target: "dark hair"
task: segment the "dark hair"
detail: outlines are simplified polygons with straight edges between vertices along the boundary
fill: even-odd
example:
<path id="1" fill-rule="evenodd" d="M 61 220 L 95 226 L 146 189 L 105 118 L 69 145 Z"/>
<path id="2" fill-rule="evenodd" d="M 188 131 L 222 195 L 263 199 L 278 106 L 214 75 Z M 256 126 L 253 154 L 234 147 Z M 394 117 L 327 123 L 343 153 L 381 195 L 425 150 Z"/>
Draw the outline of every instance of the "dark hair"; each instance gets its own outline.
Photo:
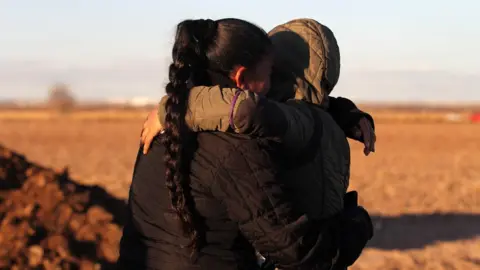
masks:
<path id="1" fill-rule="evenodd" d="M 166 185 L 169 190 L 172 206 L 180 221 L 184 233 L 190 237 L 191 241 L 190 246 L 194 253 L 199 247 L 201 238 L 199 231 L 201 224 L 189 191 L 188 170 L 190 161 L 186 158 L 191 155 L 192 149 L 186 146 L 187 140 L 193 136 L 185 122 L 185 118 L 188 107 L 189 86 L 212 84 L 208 72 L 220 73 L 229 76 L 237 66 L 252 68 L 270 51 L 271 43 L 265 31 L 251 23 L 237 19 L 223 19 L 218 21 L 208 20 L 186 20 L 178 24 L 172 54 L 173 61 L 169 68 L 169 82 L 166 87 L 168 98 L 165 107 L 166 111 L 163 141 L 166 148 L 165 158 L 166 170 Z"/>

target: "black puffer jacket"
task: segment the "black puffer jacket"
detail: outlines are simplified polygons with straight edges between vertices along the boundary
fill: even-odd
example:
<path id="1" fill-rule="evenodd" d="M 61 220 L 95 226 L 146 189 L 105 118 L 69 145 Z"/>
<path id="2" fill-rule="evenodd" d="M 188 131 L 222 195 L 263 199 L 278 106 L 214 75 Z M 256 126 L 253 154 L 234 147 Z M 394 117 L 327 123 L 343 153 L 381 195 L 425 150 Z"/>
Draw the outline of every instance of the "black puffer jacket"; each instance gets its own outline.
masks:
<path id="1" fill-rule="evenodd" d="M 258 269 L 254 248 L 266 255 L 282 269 L 326 269 L 326 265 L 337 255 L 338 228 L 332 221 L 312 220 L 293 207 L 291 203 L 295 194 L 288 189 L 282 179 L 282 155 L 277 152 L 277 145 L 271 141 L 251 138 L 241 135 L 208 132 L 198 134 L 198 148 L 195 152 L 191 165 L 191 187 L 197 210 L 204 219 L 204 230 L 205 244 L 198 255 L 198 260 L 194 262 L 190 260 L 190 250 L 179 247 L 189 243 L 181 234 L 170 208 L 170 201 L 164 180 L 165 171 L 163 163 L 164 148 L 157 138 L 147 156 L 139 153 L 135 167 L 129 198 L 129 216 L 121 243 L 119 266 L 125 269 L 151 269 L 174 270 L 204 269 L 221 270 Z"/>

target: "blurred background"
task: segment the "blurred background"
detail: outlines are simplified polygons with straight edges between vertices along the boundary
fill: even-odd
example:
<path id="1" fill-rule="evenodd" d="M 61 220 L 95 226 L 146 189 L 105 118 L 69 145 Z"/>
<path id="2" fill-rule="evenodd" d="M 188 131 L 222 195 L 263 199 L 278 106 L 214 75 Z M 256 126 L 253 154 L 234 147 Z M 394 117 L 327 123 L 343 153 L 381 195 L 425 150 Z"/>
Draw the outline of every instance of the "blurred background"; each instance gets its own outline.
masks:
<path id="1" fill-rule="evenodd" d="M 353 269 L 480 269 L 480 54 L 476 53 L 480 45 L 480 3 L 472 0 L 442 1 L 352 1 L 249 1 L 207 1 L 47 0 L 0 0 L 0 246 L 9 248 L 0 250 L 0 269 L 69 269 L 74 265 L 84 269 L 110 269 L 116 260 L 118 241 L 123 223 L 123 209 L 139 144 L 139 136 L 144 118 L 164 94 L 175 25 L 183 19 L 237 17 L 256 23 L 267 31 L 294 18 L 312 18 L 328 26 L 335 34 L 341 50 L 342 71 L 339 83 L 331 95 L 349 97 L 376 119 L 377 152 L 365 158 L 360 144 L 351 141 L 352 153 L 351 188 L 359 191 L 361 201 L 374 215 L 376 235 Z"/>

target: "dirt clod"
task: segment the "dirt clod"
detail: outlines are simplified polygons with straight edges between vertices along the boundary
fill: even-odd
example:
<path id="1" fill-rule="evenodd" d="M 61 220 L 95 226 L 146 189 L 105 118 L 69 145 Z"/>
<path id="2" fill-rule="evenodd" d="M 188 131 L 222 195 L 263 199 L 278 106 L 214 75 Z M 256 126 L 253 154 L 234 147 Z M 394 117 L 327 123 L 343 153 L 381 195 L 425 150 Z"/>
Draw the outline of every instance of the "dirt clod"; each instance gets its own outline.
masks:
<path id="1" fill-rule="evenodd" d="M 42 261 L 44 252 L 42 247 L 38 245 L 34 245 L 29 248 L 28 255 L 28 263 L 30 267 L 36 267 L 40 265 Z"/>
<path id="2" fill-rule="evenodd" d="M 23 156 L 0 146 L 0 246 L 8 246 L 8 249 L 0 249 L 0 269 L 111 269 L 118 257 L 118 247 L 121 234 L 121 215 L 124 205 L 123 201 L 116 199 L 97 186 L 90 187 L 78 184 L 70 179 L 67 171 L 57 172 L 31 163 Z"/>

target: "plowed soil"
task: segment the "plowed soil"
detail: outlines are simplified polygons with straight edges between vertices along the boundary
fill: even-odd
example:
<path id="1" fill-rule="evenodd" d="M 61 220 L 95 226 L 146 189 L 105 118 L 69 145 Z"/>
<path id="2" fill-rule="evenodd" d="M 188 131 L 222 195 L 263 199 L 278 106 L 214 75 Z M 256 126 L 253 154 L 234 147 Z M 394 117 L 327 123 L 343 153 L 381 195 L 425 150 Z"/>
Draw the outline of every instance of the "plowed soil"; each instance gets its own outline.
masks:
<path id="1" fill-rule="evenodd" d="M 0 150 L 0 269 L 34 269 L 43 267 L 49 269 L 91 269 L 112 267 L 118 253 L 118 243 L 121 232 L 123 201 L 127 196 L 142 120 L 109 121 L 69 120 L 0 121 L 0 144 L 25 155 L 29 161 L 5 149 Z M 369 247 L 352 269 L 480 269 L 480 124 L 448 124 L 380 123 L 377 127 L 377 153 L 364 158 L 360 144 L 351 141 L 352 153 L 351 188 L 359 191 L 361 203 L 372 213 L 376 229 L 376 234 Z"/>

